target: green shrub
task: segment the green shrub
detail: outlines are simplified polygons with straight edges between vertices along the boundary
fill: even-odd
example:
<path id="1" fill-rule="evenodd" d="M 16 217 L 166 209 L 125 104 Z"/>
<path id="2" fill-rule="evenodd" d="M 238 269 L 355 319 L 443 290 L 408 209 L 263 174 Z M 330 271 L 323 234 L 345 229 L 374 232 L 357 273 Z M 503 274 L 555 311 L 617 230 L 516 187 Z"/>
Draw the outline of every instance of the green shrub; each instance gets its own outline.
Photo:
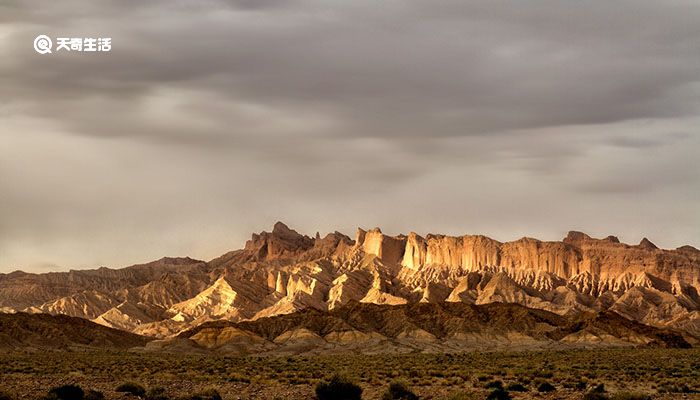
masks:
<path id="1" fill-rule="evenodd" d="M 136 383 L 130 382 L 124 382 L 118 386 L 115 390 L 117 392 L 122 392 L 131 394 L 135 396 L 142 397 L 146 394 L 145 388 L 141 385 Z"/>
<path id="2" fill-rule="evenodd" d="M 382 397 L 382 400 L 417 400 L 420 398 L 410 390 L 407 385 L 402 382 L 391 382 L 387 391 L 386 391 Z"/>
<path id="3" fill-rule="evenodd" d="M 169 398 L 166 394 L 164 388 L 160 387 L 152 387 L 154 388 L 149 388 L 149 389 L 145 394 L 145 400 L 169 400 Z"/>
<path id="4" fill-rule="evenodd" d="M 523 385 L 519 383 L 510 383 L 506 388 L 506 390 L 510 391 L 521 392 L 527 392 L 528 390 L 528 388 Z"/>
<path id="5" fill-rule="evenodd" d="M 542 393 L 555 391 L 556 389 L 554 386 L 547 382 L 542 382 L 537 388 L 538 392 L 540 392 Z"/>
<path id="6" fill-rule="evenodd" d="M 45 399 L 58 400 L 83 400 L 84 396 L 84 391 L 79 385 L 68 384 L 64 385 L 50 389 Z"/>
<path id="7" fill-rule="evenodd" d="M 498 388 L 494 390 L 488 395 L 486 399 L 489 400 L 511 400 L 512 398 L 509 393 L 505 390 L 501 388 Z"/>
<path id="8" fill-rule="evenodd" d="M 362 390 L 359 386 L 354 383 L 347 378 L 339 375 L 335 375 L 327 382 L 319 382 L 316 387 L 315 390 L 318 400 L 361 400 Z"/>

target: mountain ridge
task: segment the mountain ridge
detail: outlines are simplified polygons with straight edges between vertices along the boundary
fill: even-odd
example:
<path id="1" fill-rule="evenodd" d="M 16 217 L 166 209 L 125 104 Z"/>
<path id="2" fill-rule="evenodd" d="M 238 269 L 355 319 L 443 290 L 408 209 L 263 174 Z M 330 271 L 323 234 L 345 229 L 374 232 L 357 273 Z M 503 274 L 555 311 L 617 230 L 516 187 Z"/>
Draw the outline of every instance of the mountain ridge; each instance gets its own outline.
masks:
<path id="1" fill-rule="evenodd" d="M 674 250 L 660 249 L 645 238 L 637 245 L 622 244 L 615 236 L 597 239 L 573 230 L 561 241 L 542 241 L 527 237 L 509 242 L 500 242 L 482 235 L 451 236 L 435 234 L 386 236 L 379 228 L 367 230 L 358 228 L 354 239 L 339 232 L 313 237 L 301 234 L 278 221 L 271 231 L 253 234 L 242 249 L 232 251 L 207 262 L 186 258 L 168 258 L 120 269 L 107 269 L 41 274 L 0 274 L 0 310 L 23 311 L 70 315 L 90 319 L 101 324 L 149 336 L 170 337 L 211 320 L 222 319 L 238 322 L 291 313 L 308 308 L 329 311 L 352 302 L 388 305 L 452 302 L 480 305 L 498 302 L 513 303 L 566 316 L 610 311 L 643 324 L 678 330 L 695 337 L 700 336 L 700 251 L 691 246 L 682 246 Z"/>
<path id="2" fill-rule="evenodd" d="M 334 310 L 325 312 L 310 308 L 291 314 L 261 318 L 254 321 L 233 322 L 229 321 L 211 321 L 181 333 L 176 338 L 154 341 L 146 347 L 152 350 L 171 351 L 200 350 L 239 354 L 309 354 L 352 351 L 357 352 L 455 352 L 479 349 L 531 349 L 624 346 L 646 346 L 686 348 L 691 346 L 680 334 L 630 321 L 611 311 L 595 314 L 583 314 L 576 317 L 564 317 L 547 311 L 528 308 L 517 304 L 497 303 L 478 305 L 459 303 L 418 303 L 390 306 L 356 302 L 350 302 Z"/>

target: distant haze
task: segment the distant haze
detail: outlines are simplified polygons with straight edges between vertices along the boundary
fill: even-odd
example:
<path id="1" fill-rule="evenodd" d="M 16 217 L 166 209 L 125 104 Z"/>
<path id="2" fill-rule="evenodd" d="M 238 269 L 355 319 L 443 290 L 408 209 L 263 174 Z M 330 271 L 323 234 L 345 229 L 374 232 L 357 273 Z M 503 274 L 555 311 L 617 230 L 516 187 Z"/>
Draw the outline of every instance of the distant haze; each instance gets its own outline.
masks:
<path id="1" fill-rule="evenodd" d="M 209 259 L 242 246 L 252 231 L 269 230 L 277 219 L 307 235 L 339 230 L 352 236 L 357 226 L 380 227 L 387 233 L 481 233 L 502 241 L 527 236 L 559 241 L 571 228 L 601 237 L 611 234 L 634 244 L 645 236 L 661 247 L 700 246 L 700 5 L 693 1 L 382 1 L 233 0 L 229 1 L 16 1 L 0 2 L 0 272 L 52 270 L 103 266 L 118 267 L 172 255 Z M 112 52 L 36 54 L 31 43 L 40 33 L 55 37 L 112 37 Z"/>

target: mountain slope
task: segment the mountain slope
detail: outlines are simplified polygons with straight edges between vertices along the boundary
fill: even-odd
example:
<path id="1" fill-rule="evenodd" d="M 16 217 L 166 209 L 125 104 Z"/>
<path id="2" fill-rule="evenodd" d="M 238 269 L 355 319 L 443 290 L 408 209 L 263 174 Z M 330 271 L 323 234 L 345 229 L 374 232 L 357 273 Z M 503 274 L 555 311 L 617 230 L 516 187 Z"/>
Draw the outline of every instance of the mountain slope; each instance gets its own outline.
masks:
<path id="1" fill-rule="evenodd" d="M 0 314 L 0 349 L 25 349 L 29 348 L 44 349 L 65 349 L 77 347 L 103 348 L 110 349 L 126 349 L 138 346 L 144 346 L 150 339 L 145 337 L 100 325 L 84 319 L 62 315 L 15 313 L 17 314 Z"/>
<path id="2" fill-rule="evenodd" d="M 392 305 L 448 302 L 482 305 L 497 302 L 508 302 L 548 311 L 567 317 L 611 311 L 643 324 L 681 330 L 691 338 L 700 335 L 700 251 L 690 246 L 669 250 L 659 249 L 646 238 L 637 245 L 623 244 L 614 236 L 597 240 L 579 232 L 571 232 L 561 241 L 547 242 L 529 238 L 504 243 L 479 235 L 452 236 L 415 234 L 387 236 L 377 228 L 367 231 L 358 229 L 354 240 L 339 232 L 311 237 L 300 234 L 278 221 L 271 231 L 253 235 L 241 250 L 232 251 L 208 262 L 182 258 L 168 258 L 119 270 L 105 269 L 44 274 L 0 273 L 0 309 L 70 315 L 92 319 L 101 324 L 157 337 L 173 336 L 208 321 L 222 319 L 237 322 L 291 313 L 310 308 L 322 311 L 332 311 L 352 302 Z"/>
<path id="3" fill-rule="evenodd" d="M 481 349 L 520 349 L 616 346 L 637 346 L 690 347 L 679 333 L 642 325 L 612 312 L 565 317 L 547 311 L 532 309 L 513 304 L 495 303 L 484 305 L 470 305 L 462 303 L 420 303 L 392 306 L 352 302 L 329 312 L 308 309 L 291 314 L 243 322 L 218 321 L 206 323 L 178 335 L 176 339 L 168 339 L 154 342 L 148 346 L 152 349 L 175 351 L 204 349 L 241 354 L 262 353 L 273 354 L 357 351 L 361 352 L 458 351 Z"/>

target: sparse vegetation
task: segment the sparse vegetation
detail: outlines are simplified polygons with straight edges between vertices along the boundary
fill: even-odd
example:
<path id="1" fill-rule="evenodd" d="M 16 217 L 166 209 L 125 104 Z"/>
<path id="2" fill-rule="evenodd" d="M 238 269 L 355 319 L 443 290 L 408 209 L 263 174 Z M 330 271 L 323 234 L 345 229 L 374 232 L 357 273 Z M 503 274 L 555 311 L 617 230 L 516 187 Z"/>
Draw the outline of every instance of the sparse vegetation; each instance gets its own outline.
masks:
<path id="1" fill-rule="evenodd" d="M 165 388 L 164 395 L 173 400 L 214 400 L 243 398 L 253 400 L 273 400 L 310 399 L 315 396 L 315 387 L 331 387 L 332 371 L 343 371 L 344 382 L 353 384 L 365 399 L 381 399 L 392 382 L 402 382 L 407 389 L 421 399 L 456 400 L 514 397 L 518 400 L 532 398 L 548 399 L 559 398 L 594 400 L 630 400 L 647 398 L 638 393 L 654 394 L 653 398 L 667 398 L 700 390 L 700 349 L 648 349 L 644 348 L 537 352 L 504 352 L 449 354 L 398 354 L 368 355 L 354 354 L 311 356 L 259 357 L 208 356 L 114 352 L 68 352 L 0 353 L 0 389 L 10 394 L 10 400 L 37 399 L 37 388 L 45 396 L 50 388 L 78 382 L 85 391 L 84 400 L 104 400 L 87 388 L 100 391 L 110 399 L 114 396 L 115 389 L 145 400 L 146 388 Z M 557 388 L 557 392 L 540 394 L 538 389 L 545 382 Z"/>
<path id="2" fill-rule="evenodd" d="M 483 398 L 484 397 L 479 397 L 479 395 L 472 392 L 461 391 L 453 393 L 444 400 L 475 400 Z"/>
<path id="3" fill-rule="evenodd" d="M 686 384 L 664 384 L 658 388 L 658 393 L 695 393 L 697 390 L 692 389 Z"/>

